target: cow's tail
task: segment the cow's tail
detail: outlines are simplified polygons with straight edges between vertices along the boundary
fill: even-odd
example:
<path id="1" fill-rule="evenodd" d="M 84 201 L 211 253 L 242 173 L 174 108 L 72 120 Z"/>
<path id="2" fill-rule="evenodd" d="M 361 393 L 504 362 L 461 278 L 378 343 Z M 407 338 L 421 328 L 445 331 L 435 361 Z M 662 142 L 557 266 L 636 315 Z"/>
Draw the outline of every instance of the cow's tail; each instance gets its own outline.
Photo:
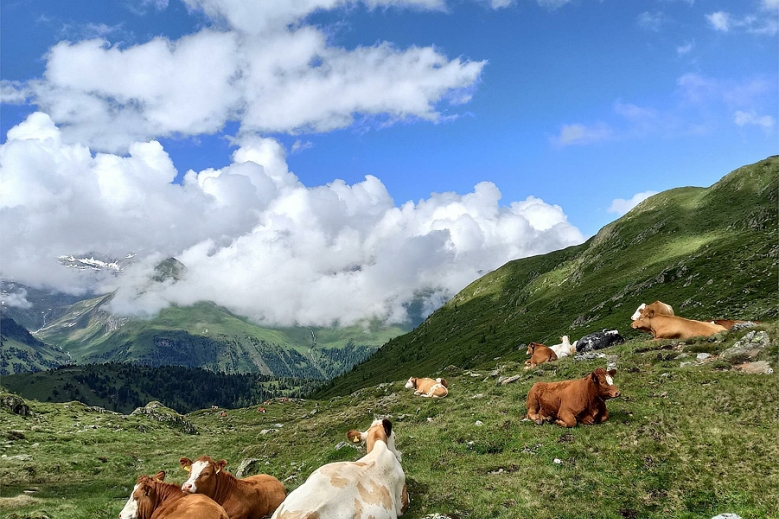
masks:
<path id="1" fill-rule="evenodd" d="M 439 383 L 448 389 L 448 384 L 445 379 L 441 378 L 437 378 L 435 382 Z"/>

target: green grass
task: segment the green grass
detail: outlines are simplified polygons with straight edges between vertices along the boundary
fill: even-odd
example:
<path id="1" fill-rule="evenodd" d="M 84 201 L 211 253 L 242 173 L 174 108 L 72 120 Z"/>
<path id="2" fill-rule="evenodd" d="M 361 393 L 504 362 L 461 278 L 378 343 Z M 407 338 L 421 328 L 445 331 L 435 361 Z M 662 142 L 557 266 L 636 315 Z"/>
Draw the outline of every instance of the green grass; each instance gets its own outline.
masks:
<path id="1" fill-rule="evenodd" d="M 577 361 L 569 357 L 528 372 L 523 369 L 524 354 L 487 361 L 468 371 L 455 366 L 436 374 L 449 380 L 450 396 L 439 401 L 414 397 L 401 379 L 327 400 L 298 400 L 268 405 L 266 415 L 251 408 L 228 410 L 225 419 L 217 411 L 201 410 L 185 416 L 200 432 L 195 437 L 145 417 L 98 413 L 78 403 L 50 404 L 30 402 L 37 415 L 26 419 L 0 410 L 4 436 L 0 448 L 5 455 L 32 455 L 32 461 L 0 460 L 0 517 L 21 519 L 42 514 L 63 519 L 115 517 L 127 498 L 137 475 L 166 470 L 170 481 L 183 482 L 186 474 L 179 469 L 178 457 L 206 455 L 227 459 L 232 472 L 243 458 L 257 458 L 260 470 L 284 480 L 288 490 L 296 489 L 314 469 L 328 462 L 358 459 L 363 453 L 350 447 L 335 449 L 349 427 L 365 428 L 378 414 L 392 417 L 412 503 L 404 517 L 413 519 L 437 512 L 453 517 L 616 518 L 708 518 L 727 511 L 745 518 L 779 518 L 779 442 L 775 441 L 779 423 L 779 375 L 749 375 L 730 370 L 730 364 L 719 360 L 680 367 L 702 350 L 717 356 L 747 332 L 739 330 L 717 340 L 647 341 L 642 337 L 603 351 L 618 364 L 615 380 L 624 397 L 607 402 L 611 417 L 604 424 L 566 429 L 524 421 L 526 393 L 535 381 L 580 378 L 606 360 Z M 779 373 L 779 325 L 775 321 L 760 327 L 769 331 L 772 344 L 762 355 Z M 497 383 L 498 375 L 522 374 L 520 381 L 504 386 Z M 27 505 L 12 500 L 26 489 L 38 490 Z"/>

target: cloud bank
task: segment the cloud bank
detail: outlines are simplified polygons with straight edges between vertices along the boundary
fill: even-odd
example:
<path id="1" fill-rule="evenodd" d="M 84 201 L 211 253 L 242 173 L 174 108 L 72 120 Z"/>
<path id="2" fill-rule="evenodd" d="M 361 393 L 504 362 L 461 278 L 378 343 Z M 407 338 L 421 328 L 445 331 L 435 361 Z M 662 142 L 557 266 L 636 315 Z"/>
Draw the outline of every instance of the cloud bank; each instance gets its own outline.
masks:
<path id="1" fill-rule="evenodd" d="M 83 144 L 66 142 L 64 133 L 46 113 L 38 112 L 8 132 L 8 139 L 0 148 L 0 213 L 4 226 L 0 238 L 0 274 L 4 279 L 73 293 L 117 291 L 113 310 L 124 315 L 151 314 L 170 304 L 186 305 L 208 299 L 261 323 L 272 325 L 349 325 L 371 317 L 397 323 L 407 320 L 406 305 L 422 293 L 428 313 L 473 280 L 514 258 L 537 254 L 583 242 L 583 235 L 569 223 L 562 209 L 534 197 L 500 206 L 500 190 L 490 182 L 478 183 L 470 194 L 435 193 L 426 199 L 396 206 L 382 182 L 372 175 L 351 186 L 338 179 L 326 185 L 307 187 L 287 167 L 284 148 L 275 140 L 256 136 L 242 137 L 228 167 L 186 172 L 182 185 L 171 183 L 178 173 L 167 153 L 157 141 L 131 143 L 125 156 L 93 152 Z M 119 277 L 92 275 L 57 265 L 58 255 L 97 252 L 117 258 L 136 252 L 138 260 Z M 155 263 L 172 255 L 188 267 L 182 281 L 149 284 Z"/>

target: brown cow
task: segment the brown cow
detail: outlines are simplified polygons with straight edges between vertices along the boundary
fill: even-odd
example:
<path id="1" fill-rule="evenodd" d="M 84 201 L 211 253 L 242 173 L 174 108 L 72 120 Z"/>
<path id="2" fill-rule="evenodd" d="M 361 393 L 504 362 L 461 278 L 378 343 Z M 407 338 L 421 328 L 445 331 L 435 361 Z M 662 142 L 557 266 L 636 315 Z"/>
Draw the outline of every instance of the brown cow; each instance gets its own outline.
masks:
<path id="1" fill-rule="evenodd" d="M 731 330 L 735 324 L 748 323 L 760 324 L 762 322 L 758 321 L 735 320 L 725 319 L 716 319 L 710 322 L 714 324 L 722 326 L 727 330 Z"/>
<path id="2" fill-rule="evenodd" d="M 425 397 L 442 398 L 448 396 L 448 385 L 445 379 L 439 378 L 435 379 L 425 378 L 420 378 L 410 377 L 404 388 L 414 389 L 414 395 Z"/>
<path id="3" fill-rule="evenodd" d="M 640 318 L 631 323 L 632 328 L 651 333 L 653 336 L 653 340 L 666 339 L 685 339 L 698 336 L 705 336 L 707 337 L 726 330 L 723 326 L 710 322 L 706 322 L 687 319 L 677 316 L 661 315 L 657 315 L 651 312 L 643 312 Z"/>
<path id="4" fill-rule="evenodd" d="M 181 490 L 195 494 L 204 494 L 220 504 L 226 511 L 230 519 L 260 519 L 265 516 L 272 514 L 286 497 L 286 492 L 282 483 L 274 477 L 264 474 L 252 476 L 239 480 L 225 470 L 226 460 L 215 461 L 207 456 L 202 456 L 193 462 L 188 458 L 183 457 L 179 460 L 181 465 L 190 475 L 186 482 L 181 486 Z"/>
<path id="5" fill-rule="evenodd" d="M 581 379 L 558 382 L 537 382 L 531 388 L 527 398 L 527 417 L 540 425 L 546 422 L 552 422 L 564 427 L 575 427 L 577 423 L 588 424 L 602 423 L 608 419 L 608 412 L 606 407 L 605 400 L 618 397 L 622 393 L 614 386 L 612 377 L 616 374 L 616 370 L 605 371 L 602 367 Z"/>
<path id="6" fill-rule="evenodd" d="M 634 321 L 640 318 L 642 314 L 651 311 L 655 313 L 652 315 L 675 315 L 672 306 L 658 300 L 648 305 L 644 303 L 640 305 L 631 317 L 631 321 Z"/>
<path id="7" fill-rule="evenodd" d="M 178 485 L 164 482 L 165 472 L 161 471 L 153 476 L 139 476 L 137 482 L 129 499 L 119 515 L 119 519 L 228 519 L 228 515 L 221 506 L 206 496 L 183 492 Z"/>
<path id="8" fill-rule="evenodd" d="M 536 342 L 532 342 L 528 345 L 527 354 L 532 356 L 531 358 L 525 362 L 525 369 L 533 368 L 539 364 L 556 360 L 558 358 L 555 351 L 545 345 Z"/>

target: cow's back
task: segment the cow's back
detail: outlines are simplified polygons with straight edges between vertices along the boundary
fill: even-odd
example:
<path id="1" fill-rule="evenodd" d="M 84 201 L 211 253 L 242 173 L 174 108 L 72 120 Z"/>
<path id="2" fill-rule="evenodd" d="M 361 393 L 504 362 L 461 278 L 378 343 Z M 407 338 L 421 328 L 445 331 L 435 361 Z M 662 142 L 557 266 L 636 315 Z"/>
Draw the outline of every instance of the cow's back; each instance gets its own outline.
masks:
<path id="1" fill-rule="evenodd" d="M 243 486 L 243 494 L 251 498 L 249 519 L 259 519 L 273 513 L 284 500 L 286 497 L 286 491 L 282 483 L 275 477 L 265 474 L 258 474 L 260 475 L 251 476 L 238 480 L 239 484 Z"/>
<path id="2" fill-rule="evenodd" d="M 356 517 L 372 517 L 376 519 L 397 519 L 398 500 L 405 482 L 405 477 L 394 455 L 384 446 L 383 450 L 369 460 L 370 454 L 356 462 L 339 462 L 327 464 L 314 471 L 305 483 L 290 493 L 273 515 L 273 519 L 296 519 L 300 518 L 337 519 Z M 398 474 L 381 467 L 396 467 Z M 381 449 L 374 448 L 374 452 Z"/>
<path id="3" fill-rule="evenodd" d="M 150 519 L 229 519 L 229 517 L 223 508 L 211 499 L 206 496 L 199 494 L 190 494 L 166 503 L 156 509 Z"/>

